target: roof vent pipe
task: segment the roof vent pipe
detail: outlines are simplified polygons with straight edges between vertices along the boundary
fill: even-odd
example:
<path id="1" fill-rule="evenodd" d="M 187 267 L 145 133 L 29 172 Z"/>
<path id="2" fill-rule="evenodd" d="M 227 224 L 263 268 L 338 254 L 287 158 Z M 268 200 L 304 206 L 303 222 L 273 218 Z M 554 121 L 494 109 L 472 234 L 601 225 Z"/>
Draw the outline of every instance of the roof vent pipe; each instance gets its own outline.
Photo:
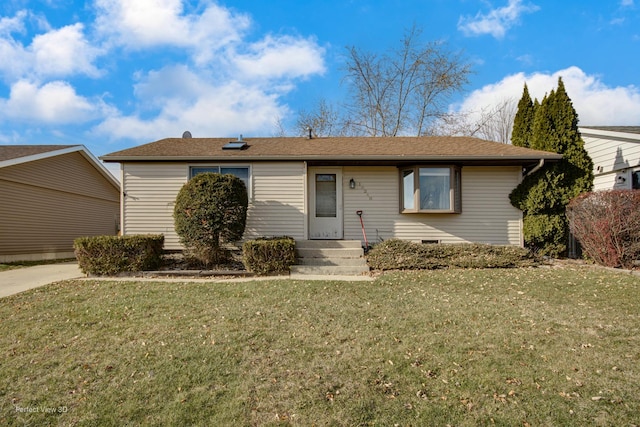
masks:
<path id="1" fill-rule="evenodd" d="M 313 138 L 312 133 L 313 131 L 311 127 L 310 126 L 307 128 L 308 134 L 307 139 L 311 139 Z"/>
<path id="2" fill-rule="evenodd" d="M 192 136 L 191 132 L 187 130 L 188 131 L 185 131 L 182 135 L 182 137 L 183 139 L 192 138 Z"/>

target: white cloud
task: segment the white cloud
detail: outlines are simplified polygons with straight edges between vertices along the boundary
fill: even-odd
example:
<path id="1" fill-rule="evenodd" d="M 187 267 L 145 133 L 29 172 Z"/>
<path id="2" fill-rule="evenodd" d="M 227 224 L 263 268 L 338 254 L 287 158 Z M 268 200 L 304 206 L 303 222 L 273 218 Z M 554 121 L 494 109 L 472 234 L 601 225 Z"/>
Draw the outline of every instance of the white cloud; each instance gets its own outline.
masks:
<path id="1" fill-rule="evenodd" d="M 184 130 L 190 130 L 194 136 L 253 134 L 264 134 L 264 130 L 273 128 L 276 118 L 289 114 L 287 108 L 278 102 L 279 93 L 267 93 L 261 88 L 232 81 L 216 84 L 203 78 L 184 66 L 174 66 L 150 73 L 135 86 L 139 105 L 154 107 L 152 112 L 141 111 L 128 116 L 115 112 L 94 129 L 99 134 L 105 134 L 117 139 L 121 138 L 143 140 L 157 139 L 170 136 L 180 136 Z"/>
<path id="2" fill-rule="evenodd" d="M 24 20 L 27 15 L 26 11 L 22 10 L 17 13 L 15 17 L 10 18 L 8 17 L 4 17 L 0 18 L 0 34 L 5 36 L 10 34 L 14 32 L 23 32 L 25 29 L 24 24 Z"/>
<path id="3" fill-rule="evenodd" d="M 485 14 L 478 12 L 474 17 L 468 16 L 463 16 L 459 18 L 458 27 L 465 35 L 474 36 L 489 34 L 498 39 L 503 38 L 508 30 L 513 26 L 519 22 L 521 15 L 539 10 L 538 6 L 531 4 L 523 4 L 521 0 L 509 0 L 506 6 L 494 9 Z"/>
<path id="4" fill-rule="evenodd" d="M 212 52 L 240 40 L 242 34 L 250 25 L 250 19 L 244 14 L 232 14 L 230 10 L 208 1 L 203 2 L 206 6 L 202 13 L 185 13 L 182 0 L 97 0 L 98 16 L 96 25 L 100 33 L 111 38 L 118 44 L 133 50 L 162 46 L 172 46 L 191 49 L 197 62 L 203 63 L 211 59 Z"/>
<path id="5" fill-rule="evenodd" d="M 182 134 L 183 130 L 189 130 L 195 135 L 213 135 L 262 134 L 273 129 L 277 119 L 288 114 L 288 107 L 281 102 L 282 96 L 294 89 L 294 81 L 325 73 L 325 49 L 313 38 L 294 35 L 266 35 L 257 41 L 249 42 L 244 38 L 252 22 L 249 18 L 206 0 L 202 4 L 198 13 L 185 11 L 185 2 L 178 0 L 147 0 L 136 2 L 121 0 L 98 0 L 98 27 L 102 34 L 112 38 L 117 43 L 133 51 L 158 47 L 179 47 L 185 51 L 187 60 L 181 65 L 166 66 L 160 70 L 141 70 L 134 88 L 136 111 L 130 114 L 122 112 L 112 114 L 93 130 L 99 133 L 109 135 L 113 138 L 150 139 Z"/>
<path id="6" fill-rule="evenodd" d="M 79 23 L 52 30 L 34 36 L 30 45 L 26 46 L 14 39 L 10 33 L 24 30 L 24 21 L 27 16 L 27 12 L 20 12 L 13 18 L 6 18 L 0 21 L 0 57 L 5 58 L 0 63 L 0 73 L 4 75 L 7 81 L 15 81 L 27 77 L 34 79 L 43 79 L 69 76 L 76 74 L 82 74 L 94 77 L 100 74 L 98 70 L 93 63 L 102 52 L 97 48 L 91 45 L 85 37 L 83 24 Z"/>
<path id="7" fill-rule="evenodd" d="M 507 76 L 500 81 L 472 92 L 462 103 L 453 107 L 454 111 L 476 112 L 488 106 L 495 105 L 503 100 L 515 98 L 516 102 L 521 98 L 524 85 L 526 82 L 531 97 L 540 100 L 552 90 L 557 88 L 558 78 L 562 77 L 566 89 L 578 114 L 580 125 L 637 125 L 640 114 L 640 88 L 635 86 L 617 87 L 610 87 L 603 83 L 599 77 L 585 74 L 580 68 L 574 66 L 552 73 L 536 73 L 528 75 L 521 73 Z"/>
<path id="8" fill-rule="evenodd" d="M 0 98 L 0 117 L 18 121 L 34 121 L 52 124 L 80 123 L 95 117 L 98 111 L 95 105 L 85 98 L 78 95 L 68 83 L 61 81 L 52 81 L 41 86 L 22 80 L 12 85 L 9 98 L 5 99 Z"/>
<path id="9" fill-rule="evenodd" d="M 630 7 L 634 6 L 634 0 L 621 0 L 620 4 L 624 7 Z"/>
<path id="10" fill-rule="evenodd" d="M 34 17 L 28 12 L 20 12 L 13 17 L 0 19 L 0 57 L 11 61 L 0 61 L 0 73 L 10 90 L 8 99 L 0 98 L 0 120 L 7 119 L 29 123 L 53 125 L 71 123 L 80 125 L 89 121 L 102 121 L 93 130 L 113 138 L 146 139 L 180 134 L 187 128 L 197 135 L 216 135 L 261 133 L 273 128 L 277 119 L 290 113 L 281 98 L 294 88 L 295 81 L 325 72 L 325 50 L 314 38 L 295 35 L 270 35 L 246 40 L 251 21 L 248 16 L 223 7 L 211 0 L 192 2 L 184 0 L 95 0 L 96 20 L 92 23 L 78 23 L 55 29 L 41 23 L 34 29 Z M 133 78 L 134 99 L 126 105 L 107 105 L 95 96 L 85 94 L 82 83 L 70 79 L 78 74 L 95 78 L 114 77 L 104 84 L 131 85 L 128 79 Z M 97 60 L 109 57 L 119 59 L 119 48 L 125 48 L 127 63 L 143 58 L 137 66 L 142 67 L 132 76 L 108 75 L 109 68 L 99 69 Z M 162 61 L 175 64 L 152 70 L 146 59 L 152 55 Z M 21 38 L 13 37 L 21 31 Z"/>
<path id="11" fill-rule="evenodd" d="M 234 58 L 235 64 L 244 76 L 254 78 L 290 78 L 307 77 L 314 74 L 322 74 L 325 70 L 323 58 L 325 50 L 312 39 L 303 39 L 290 36 L 283 36 L 277 37 L 267 36 L 262 40 L 249 46 L 249 53 L 239 55 Z"/>
<path id="12" fill-rule="evenodd" d="M 98 70 L 93 64 L 96 58 L 101 52 L 98 48 L 93 47 L 86 39 L 83 34 L 84 26 L 80 23 L 63 27 L 35 37 L 29 49 L 33 56 L 34 67 L 38 76 L 65 76 L 75 74 L 83 74 L 94 77 L 100 74 Z"/>

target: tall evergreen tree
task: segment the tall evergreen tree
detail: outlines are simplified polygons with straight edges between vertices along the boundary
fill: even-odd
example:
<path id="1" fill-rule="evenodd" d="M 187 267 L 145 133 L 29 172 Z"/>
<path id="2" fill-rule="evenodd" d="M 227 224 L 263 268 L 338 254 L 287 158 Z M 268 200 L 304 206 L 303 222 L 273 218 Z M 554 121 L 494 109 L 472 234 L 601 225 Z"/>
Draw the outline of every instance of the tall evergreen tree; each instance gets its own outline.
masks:
<path id="1" fill-rule="evenodd" d="M 555 90 L 553 90 L 547 95 L 545 95 L 535 112 L 531 133 L 531 139 L 530 148 L 534 149 L 554 152 L 558 153 L 560 152 L 555 141 L 555 127 L 554 123 L 555 103 Z"/>
<path id="2" fill-rule="evenodd" d="M 565 253 L 568 236 L 568 226 L 565 214 L 566 206 L 572 198 L 583 192 L 591 190 L 593 182 L 593 164 L 584 148 L 584 144 L 578 129 L 578 116 L 560 78 L 558 82 L 558 88 L 543 98 L 542 103 L 534 102 L 535 115 L 529 138 L 530 148 L 563 154 L 563 159 L 556 163 L 548 165 L 533 174 L 526 176 L 518 187 L 510 194 L 511 203 L 523 211 L 525 243 L 543 254 L 555 256 Z"/>
<path id="3" fill-rule="evenodd" d="M 532 129 L 535 111 L 534 108 L 534 104 L 531 99 L 526 82 L 524 86 L 523 94 L 518 104 L 513 126 L 511 139 L 512 145 L 530 148 L 530 138 L 532 134 Z"/>
<path id="4" fill-rule="evenodd" d="M 584 142 L 578 128 L 578 115 L 575 110 L 571 100 L 566 92 L 562 79 L 559 78 L 556 94 L 556 117 L 555 124 L 558 152 L 563 154 L 562 164 L 567 192 L 566 197 L 566 203 L 581 193 L 591 191 L 593 187 L 593 163 L 584 146 Z"/>

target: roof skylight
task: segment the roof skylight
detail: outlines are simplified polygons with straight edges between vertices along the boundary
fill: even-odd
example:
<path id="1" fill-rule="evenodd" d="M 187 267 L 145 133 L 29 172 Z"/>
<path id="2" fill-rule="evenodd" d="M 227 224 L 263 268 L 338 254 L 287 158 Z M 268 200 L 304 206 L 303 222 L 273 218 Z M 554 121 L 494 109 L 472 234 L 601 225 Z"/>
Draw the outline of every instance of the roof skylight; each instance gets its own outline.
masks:
<path id="1" fill-rule="evenodd" d="M 247 148 L 248 148 L 248 144 L 242 139 L 242 135 L 241 134 L 237 141 L 231 141 L 226 144 L 221 148 L 224 150 L 243 150 Z"/>

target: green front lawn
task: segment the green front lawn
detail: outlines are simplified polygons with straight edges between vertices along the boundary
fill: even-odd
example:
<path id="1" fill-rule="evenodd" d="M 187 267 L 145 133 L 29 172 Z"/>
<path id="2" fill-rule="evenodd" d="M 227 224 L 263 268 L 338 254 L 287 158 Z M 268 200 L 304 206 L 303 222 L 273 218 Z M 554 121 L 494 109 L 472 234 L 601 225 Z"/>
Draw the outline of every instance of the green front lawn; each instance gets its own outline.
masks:
<path id="1" fill-rule="evenodd" d="M 640 285 L 639 276 L 585 267 L 496 270 L 459 270 L 385 274 L 374 282 L 302 281 L 279 280 L 236 283 L 171 283 L 84 281 L 63 282 L 0 300 L 0 347 L 3 352 L 0 370 L 0 425 L 150 425 L 253 426 L 276 425 L 324 426 L 377 425 L 381 426 L 572 425 L 630 426 L 638 423 L 640 411 Z"/>

